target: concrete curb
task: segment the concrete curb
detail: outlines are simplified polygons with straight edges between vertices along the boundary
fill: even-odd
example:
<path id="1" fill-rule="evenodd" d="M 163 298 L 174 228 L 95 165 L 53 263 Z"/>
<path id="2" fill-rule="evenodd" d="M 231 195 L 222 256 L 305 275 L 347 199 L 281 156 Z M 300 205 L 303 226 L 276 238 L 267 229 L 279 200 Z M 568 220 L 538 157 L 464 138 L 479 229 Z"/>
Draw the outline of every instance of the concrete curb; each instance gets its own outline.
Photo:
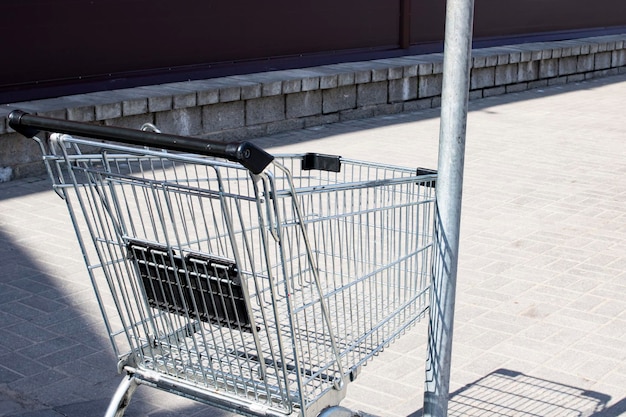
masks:
<path id="1" fill-rule="evenodd" d="M 194 136 L 210 137 L 215 140 L 236 141 L 341 121 L 360 119 L 381 115 L 415 111 L 439 106 L 442 83 L 443 53 L 346 63 L 309 68 L 261 73 L 68 96 L 59 98 L 8 104 L 0 107 L 0 168 L 10 169 L 6 178 L 21 178 L 44 172 L 38 149 L 20 138 L 7 124 L 6 117 L 12 110 L 17 108 L 44 116 L 136 128 L 147 122 L 156 124 L 163 132 Z M 541 42 L 473 50 L 470 100 L 594 78 L 626 73 L 626 34 L 553 42 Z"/>

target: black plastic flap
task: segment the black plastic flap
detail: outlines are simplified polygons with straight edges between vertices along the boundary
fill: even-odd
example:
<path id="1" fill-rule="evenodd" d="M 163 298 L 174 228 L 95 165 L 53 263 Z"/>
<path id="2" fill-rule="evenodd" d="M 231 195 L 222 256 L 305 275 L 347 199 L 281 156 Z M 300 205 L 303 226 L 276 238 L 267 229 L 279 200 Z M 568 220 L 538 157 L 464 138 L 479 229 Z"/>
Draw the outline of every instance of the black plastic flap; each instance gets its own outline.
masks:
<path id="1" fill-rule="evenodd" d="M 416 174 L 417 176 L 428 175 L 437 175 L 437 170 L 430 169 L 426 168 L 422 168 L 418 167 L 416 170 Z M 436 187 L 436 179 L 435 179 L 428 181 L 423 184 L 424 186 L 434 188 Z"/>
<path id="2" fill-rule="evenodd" d="M 340 172 L 341 168 L 341 157 L 339 156 L 322 154 L 314 153 L 308 153 L 303 155 L 302 162 L 302 170 L 313 170 L 313 169 L 326 171 L 333 172 Z"/>

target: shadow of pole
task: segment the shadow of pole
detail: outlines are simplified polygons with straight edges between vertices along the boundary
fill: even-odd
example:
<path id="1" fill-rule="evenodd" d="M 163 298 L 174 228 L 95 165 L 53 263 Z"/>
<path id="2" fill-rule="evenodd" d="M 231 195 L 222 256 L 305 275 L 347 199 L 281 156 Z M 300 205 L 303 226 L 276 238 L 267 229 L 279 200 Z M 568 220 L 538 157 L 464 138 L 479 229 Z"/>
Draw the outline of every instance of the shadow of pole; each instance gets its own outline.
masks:
<path id="1" fill-rule="evenodd" d="M 600 410 L 591 415 L 590 417 L 617 417 L 622 416 L 626 414 L 626 397 L 616 403 L 606 409 Z"/>

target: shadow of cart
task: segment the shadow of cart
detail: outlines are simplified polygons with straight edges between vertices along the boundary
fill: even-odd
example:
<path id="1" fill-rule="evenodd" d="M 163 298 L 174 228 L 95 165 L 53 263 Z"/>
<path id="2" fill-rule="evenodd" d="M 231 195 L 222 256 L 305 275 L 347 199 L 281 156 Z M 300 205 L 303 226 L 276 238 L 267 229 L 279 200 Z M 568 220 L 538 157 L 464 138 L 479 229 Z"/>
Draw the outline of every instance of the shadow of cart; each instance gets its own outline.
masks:
<path id="1" fill-rule="evenodd" d="M 611 397 L 605 394 L 531 376 L 516 371 L 505 369 L 498 369 L 452 393 L 449 402 L 448 415 L 452 417 L 471 416 L 491 417 L 502 416 L 540 416 L 547 417 L 551 416 L 568 417 L 616 417 L 626 412 L 626 398 L 619 401 L 609 406 Z M 418 410 L 408 417 L 421 417 L 424 410 Z"/>

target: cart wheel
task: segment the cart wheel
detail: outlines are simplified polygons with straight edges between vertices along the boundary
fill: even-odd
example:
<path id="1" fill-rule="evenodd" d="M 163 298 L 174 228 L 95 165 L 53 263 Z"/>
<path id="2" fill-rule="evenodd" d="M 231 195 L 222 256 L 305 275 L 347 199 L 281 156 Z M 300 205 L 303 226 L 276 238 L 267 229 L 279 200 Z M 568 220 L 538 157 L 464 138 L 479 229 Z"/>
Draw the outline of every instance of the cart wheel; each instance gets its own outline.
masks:
<path id="1" fill-rule="evenodd" d="M 344 407 L 337 406 L 333 406 L 325 409 L 317 416 L 320 417 L 358 417 L 359 415 L 351 410 Z"/>
<path id="2" fill-rule="evenodd" d="M 122 417 L 127 407 L 134 392 L 139 384 L 133 375 L 128 374 L 121 382 L 112 398 L 108 408 L 104 417 Z"/>

